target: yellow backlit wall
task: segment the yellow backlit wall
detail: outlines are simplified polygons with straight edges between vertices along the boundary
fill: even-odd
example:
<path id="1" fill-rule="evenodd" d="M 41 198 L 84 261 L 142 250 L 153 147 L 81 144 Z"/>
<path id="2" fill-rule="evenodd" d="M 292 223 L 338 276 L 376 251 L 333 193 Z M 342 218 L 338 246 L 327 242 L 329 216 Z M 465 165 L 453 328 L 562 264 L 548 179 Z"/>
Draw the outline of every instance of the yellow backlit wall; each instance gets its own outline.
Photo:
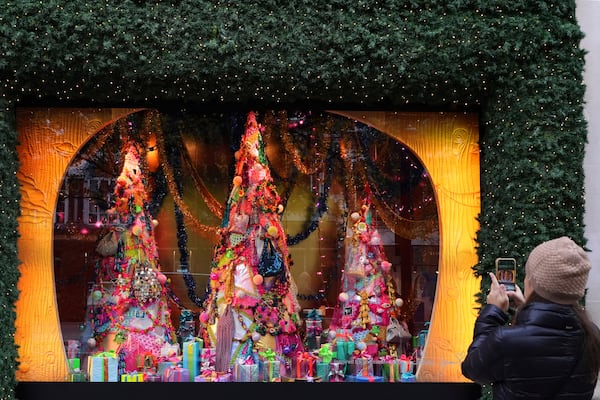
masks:
<path id="1" fill-rule="evenodd" d="M 429 173 L 436 193 L 440 230 L 440 251 L 438 284 L 428 340 L 417 376 L 418 381 L 447 382 L 459 382 L 466 381 L 460 372 L 460 363 L 471 340 L 473 325 L 476 315 L 474 295 L 479 289 L 479 281 L 473 277 L 471 266 L 476 263 L 475 236 L 478 229 L 477 217 L 480 207 L 478 130 L 476 114 L 458 113 L 333 112 L 365 123 L 403 142 L 418 156 Z M 19 381 L 63 381 L 67 374 L 67 364 L 56 300 L 53 259 L 54 210 L 60 185 L 67 168 L 78 151 L 101 128 L 138 109 L 29 109 L 17 109 L 17 125 L 19 133 L 18 151 L 21 164 L 18 175 L 21 185 L 22 215 L 19 219 L 19 250 L 21 278 L 19 282 L 20 297 L 17 303 L 16 342 L 19 348 L 20 366 L 16 376 Z"/>

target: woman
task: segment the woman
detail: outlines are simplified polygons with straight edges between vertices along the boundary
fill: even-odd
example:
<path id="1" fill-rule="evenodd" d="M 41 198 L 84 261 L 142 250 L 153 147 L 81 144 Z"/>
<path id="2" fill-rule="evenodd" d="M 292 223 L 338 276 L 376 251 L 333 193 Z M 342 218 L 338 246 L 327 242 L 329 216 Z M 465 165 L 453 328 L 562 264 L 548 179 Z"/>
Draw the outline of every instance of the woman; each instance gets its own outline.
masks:
<path id="1" fill-rule="evenodd" d="M 511 399 L 592 399 L 600 367 L 600 331 L 579 304 L 579 300 L 583 297 L 591 265 L 585 251 L 568 237 L 561 237 L 543 243 L 534 248 L 527 259 L 524 286 L 525 297 L 517 285 L 515 291 L 507 291 L 504 285 L 500 285 L 494 274 L 490 273 L 492 282 L 486 305 L 482 309 L 475 324 L 473 341 L 462 364 L 462 372 L 468 378 L 478 383 L 492 385 L 494 400 Z M 510 303 L 517 307 L 514 323 L 510 325 L 508 312 Z"/>

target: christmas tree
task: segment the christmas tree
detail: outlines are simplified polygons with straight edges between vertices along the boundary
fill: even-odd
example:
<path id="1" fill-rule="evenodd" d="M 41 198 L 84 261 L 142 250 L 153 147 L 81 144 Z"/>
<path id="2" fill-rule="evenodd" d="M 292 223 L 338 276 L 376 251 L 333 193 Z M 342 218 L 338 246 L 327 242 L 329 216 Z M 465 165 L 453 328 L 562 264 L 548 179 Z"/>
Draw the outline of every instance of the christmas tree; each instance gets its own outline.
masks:
<path id="1" fill-rule="evenodd" d="M 88 308 L 90 312 L 88 319 L 90 326 L 91 336 L 87 343 L 90 350 L 115 350 L 122 360 L 120 373 L 127 373 L 151 366 L 160 356 L 164 345 L 176 343 L 174 331 L 171 321 L 166 292 L 167 277 L 160 271 L 159 256 L 153 230 L 157 224 L 148 211 L 144 177 L 140 164 L 140 154 L 134 144 L 128 143 L 122 173 L 116 180 L 114 192 L 115 206 L 107 211 L 109 231 L 99 242 L 96 250 L 102 257 L 98 262 L 96 268 L 96 279 L 90 295 Z"/>
<path id="2" fill-rule="evenodd" d="M 346 337 L 351 337 L 355 344 L 355 348 L 362 351 L 367 351 L 370 355 L 375 356 L 379 354 L 381 350 L 389 351 L 386 340 L 386 332 L 392 318 L 396 318 L 402 305 L 402 300 L 397 298 L 391 270 L 392 265 L 387 259 L 379 232 L 376 227 L 367 188 L 367 193 L 360 210 L 351 213 L 348 232 L 346 239 L 346 252 L 345 267 L 342 277 L 340 292 L 338 296 L 339 303 L 336 308 L 330 327 L 330 334 L 339 333 Z"/>
<path id="3" fill-rule="evenodd" d="M 269 349 L 277 353 L 282 360 L 288 361 L 294 352 L 302 350 L 302 343 L 297 331 L 300 307 L 296 298 L 297 290 L 291 274 L 286 237 L 281 224 L 282 206 L 267 163 L 261 134 L 254 112 L 249 112 L 239 150 L 236 154 L 236 168 L 220 231 L 220 240 L 215 248 L 209 282 L 208 295 L 200 319 L 212 346 L 216 347 L 216 371 L 229 371 L 236 361 L 257 360 L 257 354 Z"/>

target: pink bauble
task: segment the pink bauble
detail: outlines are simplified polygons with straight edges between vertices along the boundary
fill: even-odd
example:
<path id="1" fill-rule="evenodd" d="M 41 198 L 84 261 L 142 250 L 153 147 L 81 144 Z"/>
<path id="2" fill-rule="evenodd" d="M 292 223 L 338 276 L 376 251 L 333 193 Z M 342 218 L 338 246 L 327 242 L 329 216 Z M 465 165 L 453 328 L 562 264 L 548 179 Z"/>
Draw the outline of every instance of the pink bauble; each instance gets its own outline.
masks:
<path id="1" fill-rule="evenodd" d="M 157 275 L 157 278 L 159 282 L 163 285 L 166 283 L 167 279 L 166 275 L 163 275 L 165 274 L 159 272 Z"/>
<path id="2" fill-rule="evenodd" d="M 349 295 L 347 293 L 343 292 L 341 292 L 338 297 L 340 301 L 344 303 L 348 301 L 349 297 Z"/>
<path id="3" fill-rule="evenodd" d="M 259 274 L 255 275 L 254 276 L 252 279 L 253 283 L 257 286 L 263 285 L 262 284 L 264 280 L 263 276 Z"/>
<path id="4" fill-rule="evenodd" d="M 207 323 L 209 319 L 209 316 L 207 312 L 203 311 L 200 315 L 199 318 L 200 322 L 205 323 Z"/>
<path id="5" fill-rule="evenodd" d="M 213 280 L 218 280 L 219 276 L 218 278 L 218 274 L 213 272 L 213 273 L 210 274 L 210 279 Z"/>
<path id="6" fill-rule="evenodd" d="M 381 264 L 381 269 L 385 272 L 389 272 L 391 268 L 392 264 L 388 261 L 383 261 Z"/>

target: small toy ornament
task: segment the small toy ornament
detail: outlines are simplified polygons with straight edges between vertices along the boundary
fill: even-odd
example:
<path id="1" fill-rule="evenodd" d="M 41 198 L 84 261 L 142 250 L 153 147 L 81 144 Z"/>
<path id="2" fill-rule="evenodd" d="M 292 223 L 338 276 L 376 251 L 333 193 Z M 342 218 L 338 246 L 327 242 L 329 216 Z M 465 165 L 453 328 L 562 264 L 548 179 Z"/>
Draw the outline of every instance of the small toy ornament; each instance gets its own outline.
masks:
<path id="1" fill-rule="evenodd" d="M 100 290 L 96 290 L 92 292 L 92 297 L 95 303 L 101 300 L 103 296 L 102 292 Z"/>

